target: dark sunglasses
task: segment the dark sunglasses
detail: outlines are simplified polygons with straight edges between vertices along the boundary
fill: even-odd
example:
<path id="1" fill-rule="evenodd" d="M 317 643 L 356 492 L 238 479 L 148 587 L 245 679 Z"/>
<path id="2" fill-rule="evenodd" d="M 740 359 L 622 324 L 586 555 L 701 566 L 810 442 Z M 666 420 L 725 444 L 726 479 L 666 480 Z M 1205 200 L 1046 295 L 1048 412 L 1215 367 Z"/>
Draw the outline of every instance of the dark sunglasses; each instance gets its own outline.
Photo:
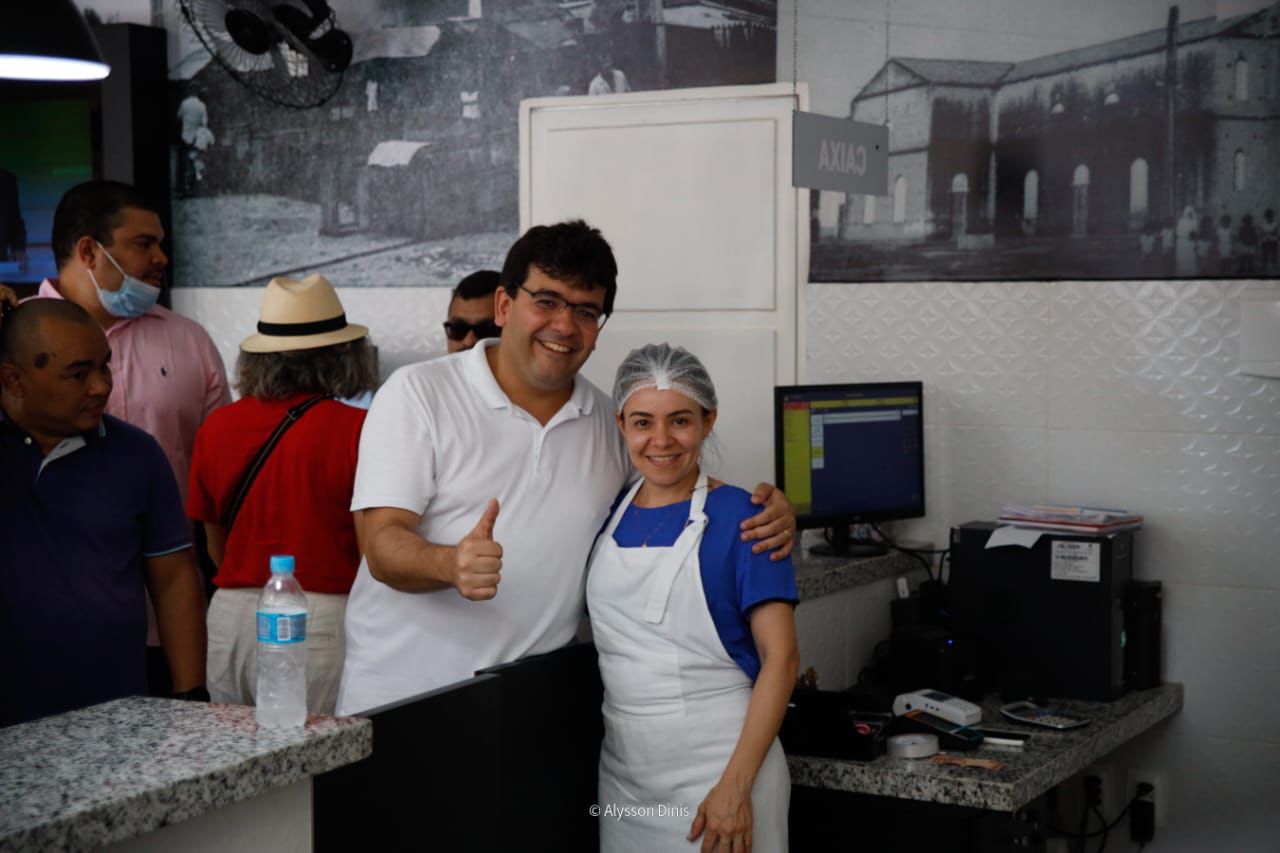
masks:
<path id="1" fill-rule="evenodd" d="M 474 324 L 461 320 L 450 320 L 443 323 L 445 333 L 449 339 L 456 342 L 464 340 L 470 332 L 474 331 L 477 339 L 481 339 L 499 337 L 501 333 L 501 327 L 491 320 L 487 320 Z"/>

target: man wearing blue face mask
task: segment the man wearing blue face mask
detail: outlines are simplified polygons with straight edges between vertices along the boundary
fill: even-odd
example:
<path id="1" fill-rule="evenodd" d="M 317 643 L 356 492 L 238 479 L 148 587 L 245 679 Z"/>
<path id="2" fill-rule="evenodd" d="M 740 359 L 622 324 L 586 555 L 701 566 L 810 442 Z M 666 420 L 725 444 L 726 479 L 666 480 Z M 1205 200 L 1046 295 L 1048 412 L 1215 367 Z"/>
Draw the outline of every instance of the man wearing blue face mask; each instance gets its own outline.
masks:
<path id="1" fill-rule="evenodd" d="M 38 296 L 67 299 L 85 309 L 104 330 L 113 354 L 114 389 L 105 412 L 145 430 L 157 440 L 173 470 L 184 502 L 196 430 L 212 411 L 230 400 L 223 361 L 208 334 L 199 324 L 156 304 L 168 260 L 160 245 L 165 235 L 156 209 L 129 185 L 112 181 L 91 181 L 71 188 L 60 201 L 54 215 L 51 238 L 59 279 L 43 281 Z M 149 629 L 153 672 L 164 677 L 153 618 Z M 163 683 L 153 685 L 155 692 L 165 692 Z"/>

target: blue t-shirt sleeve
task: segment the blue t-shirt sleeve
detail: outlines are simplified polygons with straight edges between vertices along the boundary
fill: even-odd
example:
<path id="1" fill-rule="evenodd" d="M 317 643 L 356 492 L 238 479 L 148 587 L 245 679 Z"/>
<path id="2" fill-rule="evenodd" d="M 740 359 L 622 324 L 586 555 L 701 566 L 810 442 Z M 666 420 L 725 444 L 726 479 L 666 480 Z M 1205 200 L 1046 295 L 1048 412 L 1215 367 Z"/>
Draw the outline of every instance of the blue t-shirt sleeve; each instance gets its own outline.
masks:
<path id="1" fill-rule="evenodd" d="M 699 551 L 704 592 L 711 617 L 725 650 L 753 682 L 759 675 L 761 663 L 750 628 L 750 610 L 767 601 L 798 602 L 793 563 L 789 559 L 771 562 L 768 552 L 757 555 L 750 550 L 753 543 L 741 541 L 739 527 L 742 521 L 757 514 L 760 508 L 751 503 L 749 493 L 737 487 L 724 485 L 708 493 L 706 508 L 709 524 Z"/>
<path id="2" fill-rule="evenodd" d="M 158 444 L 148 435 L 143 434 L 138 453 L 141 464 L 141 473 L 147 486 L 142 554 L 146 557 L 162 556 L 191 546 L 190 528 L 182 504 L 177 484 L 172 469 Z"/>
<path id="3" fill-rule="evenodd" d="M 750 611 L 759 604 L 776 600 L 798 603 L 798 595 L 794 569 L 790 556 L 781 561 L 772 561 L 768 551 L 758 554 L 751 553 L 754 542 L 743 542 L 738 534 L 731 538 L 729 561 L 733 569 L 738 609 L 744 619 L 749 619 Z M 740 522 L 757 514 L 761 508 L 750 502 L 750 494 L 737 487 L 723 486 L 711 492 L 711 497 L 723 492 L 724 507 L 715 507 L 709 510 L 718 516 L 722 513 L 727 520 L 731 520 L 735 535 Z"/>

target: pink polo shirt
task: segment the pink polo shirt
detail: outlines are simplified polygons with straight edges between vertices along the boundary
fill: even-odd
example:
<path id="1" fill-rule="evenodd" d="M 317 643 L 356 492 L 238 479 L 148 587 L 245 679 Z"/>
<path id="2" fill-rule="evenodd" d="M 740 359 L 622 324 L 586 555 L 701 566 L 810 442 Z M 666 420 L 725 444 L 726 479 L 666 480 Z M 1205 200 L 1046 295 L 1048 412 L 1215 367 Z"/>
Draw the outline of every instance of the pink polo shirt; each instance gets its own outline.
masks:
<path id="1" fill-rule="evenodd" d="M 208 334 L 198 323 L 156 304 L 139 318 L 119 319 L 105 331 L 112 353 L 113 388 L 105 412 L 149 432 L 158 442 L 175 476 L 184 507 L 196 432 L 210 412 L 230 401 L 223 361 Z M 148 646 L 159 646 L 154 607 L 147 595 Z M 42 282 L 37 297 L 65 298 L 48 278 Z"/>
<path id="2" fill-rule="evenodd" d="M 196 322 L 156 304 L 139 318 L 117 320 L 105 332 L 112 351 L 113 389 L 105 411 L 150 433 L 159 443 L 174 472 L 184 504 L 196 432 L 210 412 L 230 401 L 224 365 L 216 347 L 205 330 Z M 38 297 L 63 298 L 52 282 L 46 279 L 39 288 Z"/>

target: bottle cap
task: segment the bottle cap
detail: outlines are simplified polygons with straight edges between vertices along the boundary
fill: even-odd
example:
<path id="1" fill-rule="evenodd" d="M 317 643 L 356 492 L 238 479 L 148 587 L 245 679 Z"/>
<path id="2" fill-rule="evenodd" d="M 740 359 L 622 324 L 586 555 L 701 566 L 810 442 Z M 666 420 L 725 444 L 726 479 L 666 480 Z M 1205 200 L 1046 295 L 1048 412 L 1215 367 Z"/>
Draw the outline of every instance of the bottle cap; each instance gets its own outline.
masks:
<path id="1" fill-rule="evenodd" d="M 295 569 L 295 561 L 293 555 L 274 555 L 270 557 L 270 569 L 272 573 L 292 573 Z"/>

